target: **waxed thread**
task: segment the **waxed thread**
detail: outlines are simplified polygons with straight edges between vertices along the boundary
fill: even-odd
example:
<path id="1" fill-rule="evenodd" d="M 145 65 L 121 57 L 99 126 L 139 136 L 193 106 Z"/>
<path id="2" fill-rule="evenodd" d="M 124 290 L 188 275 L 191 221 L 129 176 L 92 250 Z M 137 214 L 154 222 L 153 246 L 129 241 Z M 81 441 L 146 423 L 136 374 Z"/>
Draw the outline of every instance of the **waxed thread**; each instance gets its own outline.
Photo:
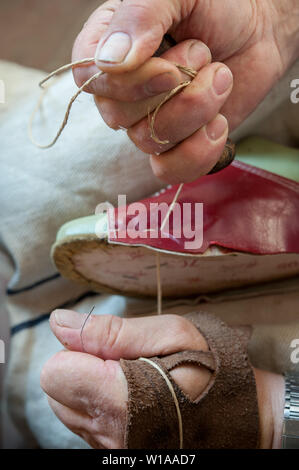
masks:
<path id="1" fill-rule="evenodd" d="M 39 148 L 46 149 L 51 147 L 56 143 L 67 124 L 72 106 L 78 97 L 88 85 L 105 73 L 101 70 L 95 74 L 83 83 L 81 87 L 79 87 L 77 91 L 71 98 L 69 102 L 62 122 L 55 136 L 49 144 L 40 144 L 34 139 L 32 131 L 34 118 L 38 110 L 40 109 L 46 90 L 44 88 L 36 106 L 33 111 L 29 120 L 28 131 L 30 141 Z M 157 143 L 163 145 L 168 144 L 169 140 L 160 140 L 155 133 L 154 125 L 157 114 L 162 106 L 170 99 L 182 89 L 191 84 L 191 79 L 180 84 L 168 93 L 154 111 L 150 119 L 150 124 L 151 138 Z M 39 82 L 39 85 L 42 89 L 45 83 L 52 78 L 62 73 L 71 69 L 76 66 L 95 62 L 95 58 L 86 58 L 84 59 L 72 62 L 61 67 L 48 74 L 44 79 Z M 179 70 L 188 75 L 193 79 L 196 75 L 196 72 L 188 67 L 177 64 L 175 64 Z"/>
<path id="2" fill-rule="evenodd" d="M 156 266 L 157 288 L 157 314 L 160 315 L 162 314 L 162 291 L 161 270 L 160 255 L 159 251 L 157 251 L 156 256 Z M 184 184 L 182 182 L 179 186 L 174 198 L 171 204 L 161 225 L 161 228 L 160 230 L 162 234 L 162 232 L 170 216 L 179 197 L 182 190 Z"/>
<path id="3" fill-rule="evenodd" d="M 157 143 L 161 145 L 165 145 L 169 143 L 169 140 L 160 140 L 157 136 L 155 132 L 154 126 L 157 114 L 162 106 L 181 90 L 190 84 L 192 80 L 188 80 L 183 82 L 176 87 L 167 94 L 162 101 L 158 105 L 153 112 L 151 118 L 149 116 L 149 123 L 151 134 L 151 138 Z M 188 67 L 177 64 L 175 64 L 178 69 L 182 72 L 188 75 L 193 79 L 196 76 L 197 72 Z M 150 113 L 147 114 L 150 116 Z"/>
<path id="4" fill-rule="evenodd" d="M 86 352 L 84 345 L 83 338 L 83 334 L 84 328 L 87 322 L 95 308 L 95 304 L 91 309 L 84 321 L 81 328 L 80 335 L 81 344 L 83 352 Z"/>
<path id="5" fill-rule="evenodd" d="M 157 314 L 160 315 L 162 314 L 162 292 L 161 275 L 161 271 L 160 254 L 158 251 L 156 254 L 156 269 L 157 289 Z"/>
<path id="6" fill-rule="evenodd" d="M 175 406 L 177 414 L 178 419 L 179 437 L 179 449 L 183 449 L 183 428 L 182 417 L 180 409 L 178 400 L 172 384 L 171 382 L 161 367 L 155 362 L 149 359 L 144 357 L 140 357 L 139 360 L 142 361 L 149 363 L 151 366 L 158 370 L 161 375 L 165 381 L 171 393 Z"/>
<path id="7" fill-rule="evenodd" d="M 28 131 L 30 141 L 37 147 L 42 149 L 46 149 L 52 147 L 57 141 L 65 127 L 68 121 L 71 109 L 73 104 L 77 98 L 91 82 L 95 80 L 101 76 L 105 72 L 99 71 L 83 83 L 83 84 L 71 98 L 69 102 L 62 122 L 55 136 L 52 141 L 48 144 L 40 144 L 34 139 L 32 131 L 33 123 L 34 118 L 37 112 L 40 108 L 46 91 L 46 89 L 43 90 L 36 107 L 34 109 L 29 120 Z M 44 88 L 43 86 L 47 81 L 53 77 L 58 75 L 72 68 L 77 65 L 94 62 L 94 59 L 85 58 L 79 61 L 76 61 L 65 65 L 57 69 L 45 77 L 39 84 L 40 88 Z"/>

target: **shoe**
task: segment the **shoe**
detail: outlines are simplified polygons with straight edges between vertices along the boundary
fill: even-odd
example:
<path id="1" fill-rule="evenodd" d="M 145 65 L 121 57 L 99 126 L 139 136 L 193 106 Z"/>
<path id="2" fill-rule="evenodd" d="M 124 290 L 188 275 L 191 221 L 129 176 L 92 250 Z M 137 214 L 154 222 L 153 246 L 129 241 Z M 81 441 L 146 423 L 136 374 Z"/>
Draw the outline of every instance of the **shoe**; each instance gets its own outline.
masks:
<path id="1" fill-rule="evenodd" d="M 144 296 L 157 296 L 156 257 L 160 253 L 160 271 L 163 297 L 179 297 L 217 292 L 285 279 L 299 275 L 299 151 L 287 148 L 258 139 L 249 139 L 237 148 L 237 159 L 227 168 L 213 175 L 202 177 L 192 183 L 184 185 L 178 200 L 178 211 L 173 211 L 169 218 L 169 230 L 160 231 L 162 219 L 150 224 L 150 210 L 154 204 L 166 203 L 170 205 L 177 191 L 177 186 L 169 187 L 142 201 L 143 212 L 133 238 L 128 230 L 134 221 L 135 216 L 129 215 L 127 206 L 112 211 L 75 220 L 65 224 L 59 231 L 52 252 L 54 262 L 63 276 L 86 285 L 93 290 L 125 295 Z M 177 214 L 183 214 L 187 203 L 192 218 L 178 219 Z M 203 223 L 201 223 L 200 203 L 203 204 Z M 187 223 L 189 219 L 188 237 L 184 235 Z M 176 237 L 175 228 L 183 233 Z M 189 237 L 192 232 L 195 243 Z"/>

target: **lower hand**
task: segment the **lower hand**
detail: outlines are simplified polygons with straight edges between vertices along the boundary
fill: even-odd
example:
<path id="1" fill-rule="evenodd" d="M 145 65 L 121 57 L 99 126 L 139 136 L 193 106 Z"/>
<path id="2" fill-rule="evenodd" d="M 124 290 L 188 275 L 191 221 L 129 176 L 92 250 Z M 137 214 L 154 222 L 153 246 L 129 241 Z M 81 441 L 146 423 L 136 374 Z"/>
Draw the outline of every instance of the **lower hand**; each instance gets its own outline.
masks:
<path id="1" fill-rule="evenodd" d="M 130 359 L 160 355 L 165 355 L 185 350 L 208 350 L 208 346 L 204 338 L 186 318 L 175 315 L 167 315 L 151 317 L 124 319 L 112 315 L 90 316 L 83 331 L 84 353 L 80 333 L 85 316 L 72 311 L 58 310 L 51 314 L 50 323 L 53 332 L 66 349 L 53 356 L 44 366 L 41 377 L 41 385 L 48 397 L 50 405 L 57 416 L 69 429 L 83 438 L 93 448 L 123 448 L 126 422 L 126 404 L 128 396 L 127 383 L 119 362 L 119 358 Z M 283 380 L 280 376 L 255 369 L 260 417 L 261 448 L 279 447 L 282 421 Z M 210 372 L 202 367 L 191 365 L 182 365 L 171 371 L 171 375 L 184 393 L 194 400 L 202 393 L 210 379 Z"/>

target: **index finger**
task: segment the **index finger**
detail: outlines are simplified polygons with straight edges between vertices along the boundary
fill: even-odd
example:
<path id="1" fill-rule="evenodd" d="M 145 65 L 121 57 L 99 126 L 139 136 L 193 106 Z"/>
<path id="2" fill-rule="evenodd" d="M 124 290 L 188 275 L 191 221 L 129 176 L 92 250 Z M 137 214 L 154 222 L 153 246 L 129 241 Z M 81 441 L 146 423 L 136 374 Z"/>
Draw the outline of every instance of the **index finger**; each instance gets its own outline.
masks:
<path id="1" fill-rule="evenodd" d="M 89 18 L 78 35 L 74 43 L 72 54 L 72 61 L 78 61 L 87 58 L 94 58 L 98 43 L 107 29 L 115 11 L 121 2 L 121 0 L 109 0 L 96 9 Z M 74 68 L 73 71 L 74 79 L 78 87 L 79 87 L 93 75 L 99 72 L 99 68 L 94 64 L 81 65 Z M 87 87 L 83 91 L 93 93 L 92 87 Z"/>

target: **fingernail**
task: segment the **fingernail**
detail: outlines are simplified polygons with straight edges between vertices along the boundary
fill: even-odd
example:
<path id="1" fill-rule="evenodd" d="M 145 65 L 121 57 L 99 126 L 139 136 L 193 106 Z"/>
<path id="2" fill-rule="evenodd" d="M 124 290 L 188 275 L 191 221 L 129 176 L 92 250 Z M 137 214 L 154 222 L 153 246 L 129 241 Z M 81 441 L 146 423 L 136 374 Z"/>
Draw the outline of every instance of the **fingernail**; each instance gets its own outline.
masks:
<path id="1" fill-rule="evenodd" d="M 227 122 L 226 118 L 222 115 L 218 115 L 217 117 L 206 126 L 206 132 L 210 140 L 215 141 L 216 141 L 222 137 L 225 132 L 227 128 Z"/>
<path id="2" fill-rule="evenodd" d="M 54 311 L 55 320 L 58 325 L 62 327 L 65 327 L 75 329 L 79 329 L 82 327 L 85 317 L 83 314 L 79 314 L 79 313 L 67 310 L 60 309 Z"/>
<path id="3" fill-rule="evenodd" d="M 150 96 L 156 95 L 164 92 L 169 91 L 176 87 L 178 83 L 174 75 L 169 72 L 165 72 L 165 73 L 160 74 L 150 79 L 145 85 L 145 89 L 146 93 Z"/>
<path id="4" fill-rule="evenodd" d="M 202 43 L 198 41 L 194 41 L 191 45 L 188 51 L 188 63 L 191 68 L 199 69 L 201 67 L 209 61 L 211 57 L 211 54 L 208 47 Z"/>
<path id="5" fill-rule="evenodd" d="M 215 92 L 219 95 L 221 95 L 227 91 L 231 85 L 233 80 L 233 77 L 231 72 L 228 68 L 224 67 L 220 67 L 216 72 L 214 78 L 213 84 Z"/>
<path id="6" fill-rule="evenodd" d="M 95 56 L 96 61 L 107 63 L 116 64 L 123 62 L 131 48 L 131 39 L 129 35 L 121 32 L 117 32 L 110 35 L 110 36 L 103 45 L 100 42 L 98 45 Z"/>

